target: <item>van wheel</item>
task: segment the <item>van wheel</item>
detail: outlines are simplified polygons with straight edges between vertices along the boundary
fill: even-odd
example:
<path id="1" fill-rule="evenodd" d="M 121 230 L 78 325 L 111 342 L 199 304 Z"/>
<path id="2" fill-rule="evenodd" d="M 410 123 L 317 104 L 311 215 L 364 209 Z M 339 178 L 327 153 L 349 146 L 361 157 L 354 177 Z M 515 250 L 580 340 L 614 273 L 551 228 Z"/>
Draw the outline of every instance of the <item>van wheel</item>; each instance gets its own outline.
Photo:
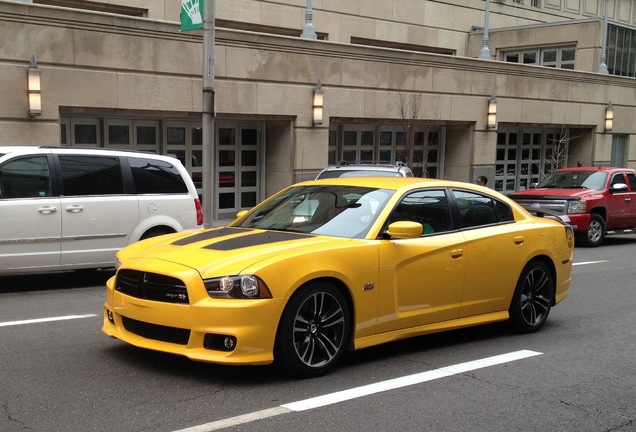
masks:
<path id="1" fill-rule="evenodd" d="M 591 216 L 589 225 L 587 230 L 585 234 L 580 237 L 582 245 L 589 247 L 596 247 L 603 243 L 605 236 L 605 221 L 600 215 L 593 213 Z"/>
<path id="2" fill-rule="evenodd" d="M 169 234 L 173 232 L 165 228 L 152 228 L 145 232 L 140 238 L 140 240 L 144 240 L 150 238 L 166 234 Z"/>

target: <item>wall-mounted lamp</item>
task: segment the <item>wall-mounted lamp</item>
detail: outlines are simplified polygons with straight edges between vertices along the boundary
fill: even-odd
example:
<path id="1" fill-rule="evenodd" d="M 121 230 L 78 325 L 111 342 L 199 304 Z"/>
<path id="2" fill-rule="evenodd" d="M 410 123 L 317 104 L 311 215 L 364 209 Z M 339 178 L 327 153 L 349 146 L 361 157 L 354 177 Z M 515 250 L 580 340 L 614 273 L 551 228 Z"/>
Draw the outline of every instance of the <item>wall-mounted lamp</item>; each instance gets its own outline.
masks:
<path id="1" fill-rule="evenodd" d="M 32 55 L 27 72 L 28 86 L 28 100 L 29 116 L 34 117 L 42 114 L 41 88 L 40 71 L 34 54 Z"/>
<path id="2" fill-rule="evenodd" d="M 313 112 L 312 113 L 313 125 L 321 125 L 323 121 L 323 106 L 324 96 L 320 80 L 318 80 L 316 85 L 313 90 L 313 105 L 312 103 Z"/>
<path id="3" fill-rule="evenodd" d="M 490 97 L 488 104 L 487 119 L 487 126 L 490 130 L 497 127 L 497 100 L 494 94 Z"/>
<path id="4" fill-rule="evenodd" d="M 613 127 L 614 111 L 613 106 L 611 100 L 606 108 L 605 115 L 605 131 L 608 132 L 612 131 Z"/>

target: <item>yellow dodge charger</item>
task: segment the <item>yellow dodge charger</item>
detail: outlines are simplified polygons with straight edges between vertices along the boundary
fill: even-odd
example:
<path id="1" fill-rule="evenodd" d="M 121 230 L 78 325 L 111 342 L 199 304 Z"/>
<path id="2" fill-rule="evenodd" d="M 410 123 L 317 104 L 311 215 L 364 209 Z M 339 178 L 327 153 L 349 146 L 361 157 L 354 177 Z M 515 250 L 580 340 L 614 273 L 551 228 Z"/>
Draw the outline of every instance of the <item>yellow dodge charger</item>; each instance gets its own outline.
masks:
<path id="1" fill-rule="evenodd" d="M 483 186 L 433 179 L 362 177 L 310 181 L 290 186 L 249 211 L 243 212 L 228 226 L 192 232 L 172 234 L 138 242 L 121 250 L 117 256 L 118 273 L 107 282 L 103 333 L 139 347 L 181 355 L 203 362 L 256 365 L 279 362 L 297 376 L 318 376 L 334 367 L 344 352 L 425 334 L 506 320 L 519 332 L 534 332 L 544 324 L 552 307 L 567 296 L 572 275 L 573 229 L 563 221 L 533 216 L 509 198 Z"/>

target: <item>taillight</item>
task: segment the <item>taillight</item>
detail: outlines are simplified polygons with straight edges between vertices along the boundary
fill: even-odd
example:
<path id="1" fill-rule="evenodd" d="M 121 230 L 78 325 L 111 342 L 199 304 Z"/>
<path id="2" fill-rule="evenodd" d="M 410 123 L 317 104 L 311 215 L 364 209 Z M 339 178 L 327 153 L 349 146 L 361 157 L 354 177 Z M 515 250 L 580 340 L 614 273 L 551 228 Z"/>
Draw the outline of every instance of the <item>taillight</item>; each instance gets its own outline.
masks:
<path id="1" fill-rule="evenodd" d="M 204 221 L 202 206 L 200 201 L 197 197 L 194 200 L 196 210 L 197 220 L 197 225 L 203 225 Z"/>

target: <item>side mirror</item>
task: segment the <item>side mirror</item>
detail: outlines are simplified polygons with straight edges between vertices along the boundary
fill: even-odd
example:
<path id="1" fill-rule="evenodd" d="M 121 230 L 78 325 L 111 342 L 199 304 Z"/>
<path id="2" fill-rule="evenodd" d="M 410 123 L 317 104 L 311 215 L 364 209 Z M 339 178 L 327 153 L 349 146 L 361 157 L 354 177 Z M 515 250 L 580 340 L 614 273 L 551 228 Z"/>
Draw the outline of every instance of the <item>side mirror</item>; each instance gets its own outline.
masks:
<path id="1" fill-rule="evenodd" d="M 241 218 L 246 214 L 247 214 L 249 210 L 241 210 L 243 211 L 239 211 L 236 215 L 236 219 L 240 219 Z"/>
<path id="2" fill-rule="evenodd" d="M 535 182 L 534 183 L 530 183 L 529 187 L 527 188 L 532 189 L 537 188 L 539 183 Z"/>
<path id="3" fill-rule="evenodd" d="M 610 192 L 614 193 L 621 192 L 627 192 L 628 187 L 627 184 L 621 183 L 616 183 L 616 184 L 610 186 Z"/>
<path id="4" fill-rule="evenodd" d="M 410 221 L 396 221 L 398 222 L 391 223 L 388 227 L 388 234 L 393 238 L 405 239 L 414 238 L 418 238 L 422 236 L 423 230 L 423 225 L 419 223 Z"/>

